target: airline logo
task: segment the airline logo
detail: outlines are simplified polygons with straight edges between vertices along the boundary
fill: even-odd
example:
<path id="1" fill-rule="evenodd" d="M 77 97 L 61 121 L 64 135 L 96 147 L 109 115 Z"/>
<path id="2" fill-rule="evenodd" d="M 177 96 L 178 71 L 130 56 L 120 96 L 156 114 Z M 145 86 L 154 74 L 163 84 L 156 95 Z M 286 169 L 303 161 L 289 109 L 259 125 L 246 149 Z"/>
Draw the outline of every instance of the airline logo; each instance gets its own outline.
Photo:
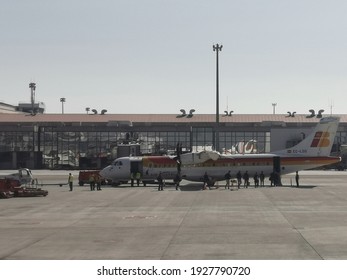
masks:
<path id="1" fill-rule="evenodd" d="M 316 132 L 311 144 L 311 147 L 328 147 L 330 144 L 329 136 L 330 136 L 329 132 L 323 132 L 320 131 Z"/>

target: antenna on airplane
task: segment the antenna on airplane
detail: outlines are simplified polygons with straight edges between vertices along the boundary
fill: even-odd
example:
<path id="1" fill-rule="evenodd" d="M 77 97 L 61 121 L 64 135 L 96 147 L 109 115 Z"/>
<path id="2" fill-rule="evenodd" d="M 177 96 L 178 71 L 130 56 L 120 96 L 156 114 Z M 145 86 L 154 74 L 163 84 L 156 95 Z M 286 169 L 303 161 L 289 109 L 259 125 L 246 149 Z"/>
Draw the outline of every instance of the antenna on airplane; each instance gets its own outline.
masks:
<path id="1" fill-rule="evenodd" d="M 101 114 L 102 115 L 103 115 L 108 111 L 106 109 L 102 109 Z"/>
<path id="2" fill-rule="evenodd" d="M 98 113 L 96 109 L 92 109 L 92 111 L 95 115 L 96 114 Z"/>

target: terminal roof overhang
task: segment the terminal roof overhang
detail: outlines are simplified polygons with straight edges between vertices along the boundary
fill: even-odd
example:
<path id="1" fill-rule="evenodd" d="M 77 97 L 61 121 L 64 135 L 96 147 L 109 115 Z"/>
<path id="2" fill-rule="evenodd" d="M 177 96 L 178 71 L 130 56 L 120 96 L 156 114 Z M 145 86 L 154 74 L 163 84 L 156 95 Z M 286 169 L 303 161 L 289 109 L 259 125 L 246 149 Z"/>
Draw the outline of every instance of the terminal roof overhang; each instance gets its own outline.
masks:
<path id="1" fill-rule="evenodd" d="M 106 114 L 102 115 L 98 114 L 39 114 L 35 115 L 25 114 L 12 114 L 0 113 L 0 125 L 52 125 L 58 126 L 60 124 L 80 125 L 78 126 L 87 125 L 122 126 L 145 125 L 190 125 L 199 124 L 212 125 L 216 123 L 216 114 L 195 114 L 191 117 L 184 117 L 174 114 Z M 297 124 L 306 124 L 308 125 L 319 122 L 320 118 L 307 118 L 307 115 L 299 114 L 294 117 L 288 117 L 288 115 L 283 114 L 234 114 L 231 116 L 220 115 L 219 121 L 222 126 L 241 124 L 252 124 L 262 126 L 294 126 Z M 347 115 L 337 115 L 341 118 L 339 123 L 347 123 Z"/>

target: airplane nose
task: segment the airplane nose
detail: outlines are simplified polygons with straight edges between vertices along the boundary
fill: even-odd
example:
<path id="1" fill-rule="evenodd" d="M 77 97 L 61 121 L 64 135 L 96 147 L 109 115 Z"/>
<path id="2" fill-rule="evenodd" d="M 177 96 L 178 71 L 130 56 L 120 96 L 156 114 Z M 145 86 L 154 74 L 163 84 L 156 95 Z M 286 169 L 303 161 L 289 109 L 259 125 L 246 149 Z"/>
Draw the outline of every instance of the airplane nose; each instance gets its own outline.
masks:
<path id="1" fill-rule="evenodd" d="M 107 172 L 108 174 L 107 169 L 108 171 L 109 167 L 105 167 L 107 168 L 102 169 L 99 173 L 102 177 L 108 179 L 107 176 Z"/>

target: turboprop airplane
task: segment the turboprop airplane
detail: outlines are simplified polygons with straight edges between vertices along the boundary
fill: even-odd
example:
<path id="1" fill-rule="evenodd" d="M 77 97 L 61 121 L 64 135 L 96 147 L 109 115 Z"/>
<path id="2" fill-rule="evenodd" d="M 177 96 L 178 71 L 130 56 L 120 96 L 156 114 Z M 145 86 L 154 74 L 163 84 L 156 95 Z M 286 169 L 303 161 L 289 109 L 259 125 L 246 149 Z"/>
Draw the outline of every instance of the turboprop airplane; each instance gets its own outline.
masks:
<path id="1" fill-rule="evenodd" d="M 334 141 L 339 121 L 339 117 L 327 117 L 321 119 L 311 134 L 294 147 L 275 152 L 262 154 L 238 154 L 226 155 L 213 151 L 206 151 L 194 153 L 178 154 L 175 156 L 159 156 L 125 157 L 115 159 L 112 164 L 104 168 L 100 173 L 101 176 L 114 182 L 126 181 L 129 180 L 132 172 L 141 172 L 143 181 L 150 180 L 155 180 L 159 174 L 166 180 L 174 180 L 178 174 L 181 179 L 185 179 L 191 181 L 203 182 L 205 171 L 212 182 L 225 180 L 225 175 L 229 170 L 234 179 L 239 171 L 243 174 L 247 171 L 251 179 L 257 171 L 259 175 L 262 170 L 267 177 L 274 172 L 280 175 L 286 174 L 302 170 L 315 168 L 339 162 L 341 161 L 341 157 L 334 157 L 330 156 L 331 149 Z"/>

